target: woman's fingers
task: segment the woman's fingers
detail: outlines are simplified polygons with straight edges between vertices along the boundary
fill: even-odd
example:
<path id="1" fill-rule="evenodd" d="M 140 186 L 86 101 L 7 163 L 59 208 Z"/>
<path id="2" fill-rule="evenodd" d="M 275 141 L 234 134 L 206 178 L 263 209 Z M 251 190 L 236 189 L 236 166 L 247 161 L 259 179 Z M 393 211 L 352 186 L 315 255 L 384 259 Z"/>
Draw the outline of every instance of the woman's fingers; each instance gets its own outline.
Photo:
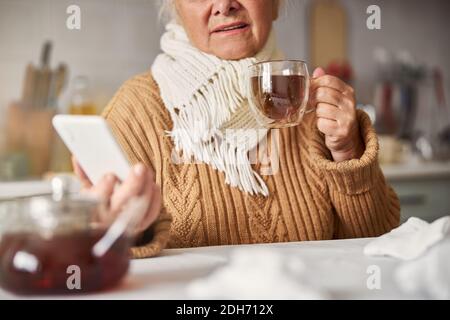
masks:
<path id="1" fill-rule="evenodd" d="M 334 160 L 338 162 L 351 159 L 359 158 L 363 152 L 361 137 L 359 133 L 359 126 L 356 115 L 356 102 L 353 88 L 338 78 L 329 75 L 325 75 L 323 70 L 319 68 L 314 71 L 310 89 L 311 97 L 311 104 L 316 107 L 317 127 L 325 136 L 325 144 L 330 151 Z"/>
<path id="2" fill-rule="evenodd" d="M 104 201 L 108 202 L 108 210 L 101 210 L 102 215 L 98 217 L 100 222 L 108 224 L 120 214 L 129 201 L 138 196 L 144 197 L 147 204 L 145 210 L 134 228 L 136 232 L 141 232 L 145 230 L 156 220 L 159 215 L 161 206 L 161 197 L 160 190 L 154 180 L 154 174 L 152 170 L 147 168 L 142 164 L 138 164 L 131 171 L 128 177 L 121 185 L 116 188 L 115 187 L 119 179 L 112 174 L 105 175 L 98 184 L 85 189 L 85 192 Z"/>
<path id="3" fill-rule="evenodd" d="M 140 196 L 145 198 L 148 204 L 145 211 L 140 218 L 136 227 L 137 231 L 141 231 L 145 230 L 146 226 L 144 226 L 144 222 L 147 218 L 147 217 L 151 204 L 154 200 L 154 189 L 155 183 L 153 180 L 153 175 L 151 171 L 152 170 L 148 170 L 146 179 L 145 186 Z"/>
<path id="4" fill-rule="evenodd" d="M 315 78 L 314 77 L 311 81 L 311 91 L 315 91 L 317 88 L 324 87 L 337 90 L 338 91 L 349 97 L 351 97 L 354 95 L 354 91 L 352 87 L 346 84 L 345 82 L 338 78 L 330 75 L 322 75 L 322 76 Z"/>
<path id="5" fill-rule="evenodd" d="M 331 138 L 345 140 L 351 138 L 355 133 L 356 128 L 354 122 L 353 123 L 349 117 L 348 120 L 344 119 L 341 121 L 337 121 L 324 118 L 317 118 L 317 126 L 320 132 L 322 132 L 327 138 Z"/>
<path id="6" fill-rule="evenodd" d="M 84 171 L 79 164 L 74 156 L 72 156 L 71 159 L 74 172 L 80 180 L 81 184 L 82 184 L 82 188 L 87 189 L 91 188 L 92 187 L 92 183 L 85 173 Z"/>
<path id="7" fill-rule="evenodd" d="M 323 118 L 335 121 L 338 121 L 340 116 L 340 110 L 334 105 L 326 103 L 318 103 L 316 109 L 316 114 L 318 118 Z"/>
<path id="8" fill-rule="evenodd" d="M 105 174 L 107 175 L 103 176 L 99 183 L 92 187 L 90 193 L 100 199 L 107 201 L 111 198 L 112 194 L 113 194 L 115 185 L 118 180 L 115 176 L 114 174 Z"/>
<path id="9" fill-rule="evenodd" d="M 94 186 L 90 188 L 89 193 L 95 197 L 107 203 L 108 207 L 109 207 L 111 197 L 112 197 L 117 181 L 118 183 L 118 178 L 113 174 L 108 174 L 103 176 L 100 182 Z M 100 214 L 99 219 L 101 221 L 111 221 L 115 217 L 110 215 L 109 210 L 100 210 Z"/>
<path id="10" fill-rule="evenodd" d="M 136 227 L 137 232 L 142 232 L 152 225 L 156 220 L 160 214 L 162 202 L 160 189 L 158 185 L 154 183 L 152 183 L 151 190 L 151 200 L 150 205 L 145 215 L 141 221 L 141 223 Z"/>
<path id="11" fill-rule="evenodd" d="M 148 205 L 134 228 L 134 232 L 137 233 L 144 231 L 155 221 L 159 214 L 161 206 L 161 199 L 160 190 L 154 180 L 154 174 L 152 170 L 144 167 L 143 165 L 138 165 L 117 191 L 117 195 L 114 195 L 113 200 L 114 204 L 112 206 L 116 212 L 120 212 L 125 205 L 136 196 L 144 197 Z"/>
<path id="12" fill-rule="evenodd" d="M 319 87 L 312 92 L 312 99 L 315 104 L 321 103 L 325 103 L 333 105 L 341 109 L 348 111 L 354 109 L 354 99 L 347 96 L 343 94 L 339 91 L 335 89 L 327 87 Z"/>
<path id="13" fill-rule="evenodd" d="M 144 189 L 146 183 L 147 177 L 147 170 L 143 164 L 138 164 L 131 171 L 127 178 L 120 186 L 116 191 L 113 196 L 111 200 L 111 207 L 113 211 L 121 210 L 128 201 L 132 198 L 141 194 Z"/>
<path id="14" fill-rule="evenodd" d="M 339 130 L 339 126 L 337 122 L 337 121 L 332 120 L 323 118 L 318 118 L 317 121 L 317 126 L 320 132 L 327 136 L 335 136 Z"/>
<path id="15" fill-rule="evenodd" d="M 313 73 L 313 78 L 318 78 L 327 74 L 325 72 L 322 68 L 319 67 L 315 69 Z"/>

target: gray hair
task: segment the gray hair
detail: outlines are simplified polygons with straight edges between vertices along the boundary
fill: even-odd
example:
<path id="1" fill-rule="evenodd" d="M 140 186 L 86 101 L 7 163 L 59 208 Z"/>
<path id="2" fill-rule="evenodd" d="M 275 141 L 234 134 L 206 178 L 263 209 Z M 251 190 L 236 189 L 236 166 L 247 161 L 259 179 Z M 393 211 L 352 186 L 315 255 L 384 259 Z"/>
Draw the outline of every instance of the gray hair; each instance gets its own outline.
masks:
<path id="1" fill-rule="evenodd" d="M 176 18 L 176 11 L 175 7 L 174 0 L 158 0 L 160 8 L 159 15 L 160 20 L 164 22 L 167 22 L 175 18 Z"/>
<path id="2" fill-rule="evenodd" d="M 159 15 L 160 20 L 163 22 L 167 22 L 173 19 L 176 19 L 176 15 L 177 15 L 174 0 L 158 0 L 160 8 Z M 279 8 L 281 8 L 286 0 L 279 0 Z"/>

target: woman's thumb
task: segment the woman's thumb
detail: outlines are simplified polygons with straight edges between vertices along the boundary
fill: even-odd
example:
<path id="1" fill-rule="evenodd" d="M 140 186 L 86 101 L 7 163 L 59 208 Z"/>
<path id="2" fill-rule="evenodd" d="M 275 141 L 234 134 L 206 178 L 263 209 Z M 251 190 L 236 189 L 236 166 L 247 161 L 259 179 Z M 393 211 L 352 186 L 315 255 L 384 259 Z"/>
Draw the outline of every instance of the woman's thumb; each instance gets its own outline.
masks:
<path id="1" fill-rule="evenodd" d="M 326 74 L 324 70 L 321 68 L 319 67 L 315 69 L 313 73 L 313 78 L 317 78 L 322 76 Z"/>

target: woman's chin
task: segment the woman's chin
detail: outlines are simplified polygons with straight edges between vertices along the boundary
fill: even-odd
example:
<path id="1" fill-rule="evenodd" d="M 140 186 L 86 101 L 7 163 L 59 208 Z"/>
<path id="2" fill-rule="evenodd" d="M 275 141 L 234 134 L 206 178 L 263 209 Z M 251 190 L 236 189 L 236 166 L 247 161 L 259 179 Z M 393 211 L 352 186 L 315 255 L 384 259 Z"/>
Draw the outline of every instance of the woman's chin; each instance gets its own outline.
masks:
<path id="1" fill-rule="evenodd" d="M 238 60 L 246 58 L 253 57 L 256 53 L 254 49 L 246 47 L 247 48 L 241 48 L 238 46 L 231 46 L 228 48 L 221 48 L 221 50 L 215 50 L 212 54 L 223 60 Z"/>

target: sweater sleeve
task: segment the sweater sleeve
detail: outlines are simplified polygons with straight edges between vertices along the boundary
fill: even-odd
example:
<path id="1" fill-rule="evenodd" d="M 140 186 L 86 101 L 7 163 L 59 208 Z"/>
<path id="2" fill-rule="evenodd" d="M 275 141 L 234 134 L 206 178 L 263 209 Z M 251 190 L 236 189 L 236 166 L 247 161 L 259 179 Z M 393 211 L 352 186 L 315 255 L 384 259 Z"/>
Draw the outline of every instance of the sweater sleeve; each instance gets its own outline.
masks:
<path id="1" fill-rule="evenodd" d="M 368 116 L 362 110 L 356 110 L 361 132 L 365 145 L 365 151 L 361 158 L 337 163 L 332 161 L 330 153 L 326 147 L 322 134 L 318 130 L 316 126 L 313 127 L 314 133 L 309 149 L 314 164 L 322 174 L 326 182 L 336 217 L 334 238 L 351 238 L 379 236 L 398 226 L 400 217 L 400 207 L 399 200 L 395 192 L 386 182 L 378 162 L 378 141 L 377 136 Z"/>
<path id="2" fill-rule="evenodd" d="M 115 137 L 132 164 L 143 163 L 154 170 L 160 167 L 155 159 L 151 144 L 145 138 L 147 134 L 153 134 L 148 132 L 148 127 L 144 128 L 142 121 L 136 114 L 142 114 L 142 110 L 146 109 L 148 104 L 152 103 L 152 97 L 143 99 L 133 87 L 135 81 L 141 84 L 146 79 L 137 77 L 126 82 L 119 90 L 103 111 L 102 116 L 106 119 L 112 130 Z M 172 219 L 170 214 L 163 207 L 157 220 L 143 234 L 131 250 L 132 258 L 145 258 L 158 255 L 166 246 L 169 240 L 170 228 Z M 157 185 L 161 185 L 161 176 L 156 174 Z"/>

